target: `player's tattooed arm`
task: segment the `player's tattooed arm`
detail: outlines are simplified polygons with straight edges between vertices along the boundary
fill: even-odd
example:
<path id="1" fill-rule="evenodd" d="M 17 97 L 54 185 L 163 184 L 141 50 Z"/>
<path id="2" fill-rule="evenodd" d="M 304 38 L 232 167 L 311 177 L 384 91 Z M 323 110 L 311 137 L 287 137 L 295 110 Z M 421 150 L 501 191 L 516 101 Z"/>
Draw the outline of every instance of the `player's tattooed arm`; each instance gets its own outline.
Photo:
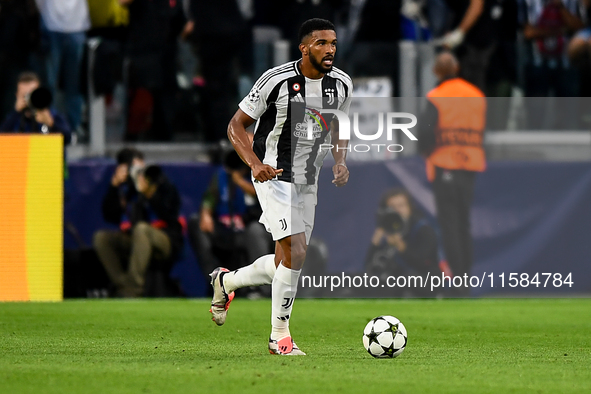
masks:
<path id="1" fill-rule="evenodd" d="M 251 168 L 254 178 L 261 183 L 273 179 L 284 171 L 281 169 L 276 169 L 268 165 L 262 163 L 253 151 L 251 142 L 248 136 L 246 129 L 256 121 L 240 109 L 239 108 L 228 124 L 228 138 L 243 161 Z"/>
<path id="2" fill-rule="evenodd" d="M 335 164 L 332 168 L 334 178 L 332 182 L 334 184 L 338 187 L 344 186 L 348 182 L 349 176 L 349 171 L 346 165 L 346 156 L 348 140 L 339 140 L 339 127 L 338 122 L 336 119 L 331 122 L 331 140 L 334 141 L 332 151 L 333 156 L 335 160 Z"/>

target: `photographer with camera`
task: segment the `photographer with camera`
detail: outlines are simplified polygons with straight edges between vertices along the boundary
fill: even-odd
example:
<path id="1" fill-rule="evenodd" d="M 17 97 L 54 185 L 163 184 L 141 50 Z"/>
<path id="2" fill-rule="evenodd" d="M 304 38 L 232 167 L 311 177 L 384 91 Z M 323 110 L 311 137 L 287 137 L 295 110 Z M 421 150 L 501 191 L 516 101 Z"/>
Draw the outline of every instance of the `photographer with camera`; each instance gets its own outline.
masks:
<path id="1" fill-rule="evenodd" d="M 123 148 L 116 154 L 117 165 L 111 179 L 109 187 L 103 198 L 102 205 L 102 211 L 103 217 L 106 222 L 118 225 L 121 231 L 127 231 L 130 227 L 129 219 L 130 215 L 131 204 L 137 200 L 138 194 L 136 187 L 137 180 L 137 176 L 141 170 L 145 168 L 144 154 L 140 151 L 134 148 Z"/>
<path id="2" fill-rule="evenodd" d="M 71 130 L 65 118 L 51 107 L 52 99 L 51 92 L 47 89 L 40 86 L 40 79 L 35 73 L 29 72 L 22 72 L 18 78 L 17 85 L 15 109 L 9 114 L 0 127 L 0 132 L 8 132 L 41 133 L 45 134 L 58 132 L 63 134 L 65 146 L 71 142 Z"/>
<path id="3" fill-rule="evenodd" d="M 152 165 L 134 172 L 133 158 L 128 163 L 129 175 L 134 183 L 137 193 L 134 201 L 122 201 L 119 209 L 120 231 L 101 230 L 94 234 L 94 245 L 99 258 L 112 282 L 117 287 L 117 296 L 128 297 L 138 297 L 144 294 L 147 269 L 152 262 L 169 272 L 174 262 L 182 250 L 183 244 L 183 229 L 179 217 L 181 202 L 177 188 L 169 181 L 160 166 Z M 121 170 L 121 174 L 115 173 L 111 186 L 113 188 L 119 174 L 122 179 L 128 179 Z M 107 220 L 115 219 L 109 215 L 103 205 L 103 211 Z M 118 208 L 112 207 L 114 211 Z"/>
<path id="4" fill-rule="evenodd" d="M 411 275 L 419 275 L 424 277 L 429 272 L 433 275 L 439 274 L 437 237 L 434 229 L 414 208 L 411 197 L 408 192 L 402 189 L 392 189 L 385 192 L 382 198 L 376 215 L 377 225 L 366 258 L 366 271 L 368 275 L 374 275 L 380 277 L 381 282 L 385 283 L 388 276 Z M 419 289 L 409 288 L 404 294 L 420 295 Z"/>

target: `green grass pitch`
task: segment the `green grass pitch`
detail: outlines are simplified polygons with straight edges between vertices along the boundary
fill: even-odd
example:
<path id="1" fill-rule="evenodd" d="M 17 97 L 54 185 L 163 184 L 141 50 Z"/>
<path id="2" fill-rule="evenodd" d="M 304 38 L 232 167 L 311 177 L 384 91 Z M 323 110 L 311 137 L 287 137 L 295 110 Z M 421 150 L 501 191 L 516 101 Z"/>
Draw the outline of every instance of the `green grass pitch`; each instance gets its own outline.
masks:
<path id="1" fill-rule="evenodd" d="M 236 299 L 232 305 L 226 325 L 218 327 L 209 319 L 208 300 L 70 301 L 59 303 L 0 303 L 0 393 L 238 393 L 327 392 L 350 393 L 578 393 L 591 392 L 591 299 L 530 299 L 444 300 L 299 300 L 295 303 L 291 328 L 299 347 L 309 354 L 305 357 L 280 357 L 267 354 L 267 341 L 270 330 L 270 300 L 251 301 Z M 364 326 L 372 318 L 384 314 L 395 315 L 407 326 L 409 338 L 406 350 L 397 359 L 373 359 L 363 348 L 361 337 Z"/>

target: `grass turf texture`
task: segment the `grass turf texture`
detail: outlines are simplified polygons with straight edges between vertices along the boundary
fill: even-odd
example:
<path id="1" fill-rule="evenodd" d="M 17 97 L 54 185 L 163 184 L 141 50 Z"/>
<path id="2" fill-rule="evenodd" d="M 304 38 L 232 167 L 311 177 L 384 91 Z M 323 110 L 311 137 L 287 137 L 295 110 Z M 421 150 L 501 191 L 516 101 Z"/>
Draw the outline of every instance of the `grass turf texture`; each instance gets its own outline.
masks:
<path id="1" fill-rule="evenodd" d="M 136 392 L 167 393 L 322 392 L 484 393 L 533 392 L 537 393 L 586 392 L 591 390 L 591 299 L 484 300 L 299 300 L 295 305 L 291 328 L 299 347 L 309 354 L 305 357 L 280 357 L 267 354 L 270 301 L 234 300 L 226 325 L 218 327 L 210 320 L 207 300 L 71 301 L 60 303 L 0 303 L 0 393 L 103 393 Z M 361 337 L 364 326 L 372 318 L 382 314 L 395 315 L 407 326 L 409 337 L 407 349 L 397 359 L 373 359 L 363 348 Z"/>

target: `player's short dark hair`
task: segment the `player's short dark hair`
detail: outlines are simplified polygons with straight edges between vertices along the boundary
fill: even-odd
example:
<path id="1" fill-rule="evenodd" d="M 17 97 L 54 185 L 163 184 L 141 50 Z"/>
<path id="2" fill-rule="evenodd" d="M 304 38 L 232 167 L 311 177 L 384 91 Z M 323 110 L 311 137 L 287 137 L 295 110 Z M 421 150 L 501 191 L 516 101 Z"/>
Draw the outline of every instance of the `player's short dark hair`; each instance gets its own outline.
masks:
<path id="1" fill-rule="evenodd" d="M 299 40 L 301 43 L 304 39 L 306 37 L 315 31 L 328 30 L 335 30 L 333 23 L 327 20 L 318 18 L 314 18 L 306 21 L 301 25 L 299 32 Z"/>

